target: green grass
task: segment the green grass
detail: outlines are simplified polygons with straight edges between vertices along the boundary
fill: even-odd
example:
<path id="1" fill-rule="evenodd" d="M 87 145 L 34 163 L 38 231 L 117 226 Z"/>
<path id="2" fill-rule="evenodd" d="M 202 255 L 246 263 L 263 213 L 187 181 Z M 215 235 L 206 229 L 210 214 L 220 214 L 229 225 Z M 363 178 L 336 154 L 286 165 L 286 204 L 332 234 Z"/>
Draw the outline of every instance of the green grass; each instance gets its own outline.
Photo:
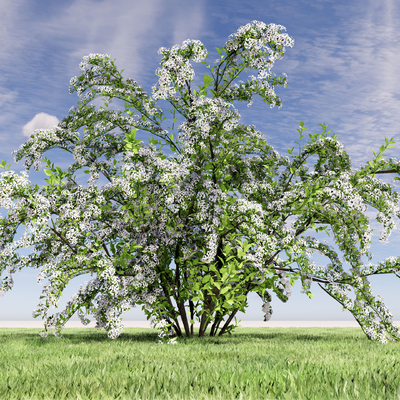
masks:
<path id="1" fill-rule="evenodd" d="M 46 338 L 40 338 L 39 333 L 42 329 L 29 329 L 1 328 L 0 333 L 0 399 L 97 399 L 189 399 L 201 400 L 206 399 L 244 399 L 314 399 L 318 400 L 337 399 L 360 399 L 365 400 L 400 399 L 400 342 L 390 342 L 383 344 L 369 341 L 360 328 L 239 328 L 230 336 L 177 339 L 179 344 L 173 345 L 158 344 L 157 330 L 140 328 L 126 328 L 119 338 L 112 340 L 107 337 L 107 332 L 89 328 L 67 328 L 62 331 L 62 338 L 58 339 L 51 334 Z"/>

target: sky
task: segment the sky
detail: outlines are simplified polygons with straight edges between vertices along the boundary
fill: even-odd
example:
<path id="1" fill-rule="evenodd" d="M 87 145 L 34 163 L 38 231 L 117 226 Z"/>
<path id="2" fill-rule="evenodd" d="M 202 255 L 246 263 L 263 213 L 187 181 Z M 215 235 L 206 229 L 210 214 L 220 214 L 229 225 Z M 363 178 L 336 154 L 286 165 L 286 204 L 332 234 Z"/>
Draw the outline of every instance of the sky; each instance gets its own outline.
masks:
<path id="1" fill-rule="evenodd" d="M 79 101 L 78 92 L 68 93 L 70 79 L 83 73 L 78 66 L 90 53 L 109 54 L 124 78 L 134 78 L 150 96 L 158 78 L 155 74 L 161 60 L 160 47 L 170 48 L 188 39 L 201 41 L 209 53 L 207 62 L 211 67 L 219 56 L 215 47 L 221 48 L 240 27 L 255 21 L 284 26 L 295 46 L 286 48 L 283 58 L 276 60 L 272 70 L 279 78 L 285 72 L 289 81 L 287 87 L 276 85 L 275 92 L 282 100 L 283 108 L 271 107 L 256 94 L 251 108 L 244 102 L 234 101 L 233 105 L 241 114 L 240 124 L 253 125 L 279 154 L 288 155 L 287 148 L 297 147 L 300 120 L 308 127 L 300 144 L 305 145 L 309 140 L 308 134 L 323 133 L 320 124 L 325 123 L 331 132 L 337 135 L 351 159 L 353 170 L 373 159 L 386 137 L 395 141 L 394 147 L 385 151 L 386 157 L 398 157 L 400 142 L 400 96 L 397 91 L 400 77 L 399 33 L 400 11 L 396 0 L 312 0 L 230 1 L 148 0 L 117 0 L 111 1 L 87 0 L 55 2 L 51 1 L 2 0 L 0 5 L 0 159 L 12 165 L 8 169 L 22 175 L 25 159 L 16 162 L 11 153 L 28 140 L 35 130 L 57 125 Z M 273 321 L 354 321 L 353 315 L 322 290 L 315 282 L 311 285 L 312 299 L 302 292 L 301 282 L 297 281 L 288 302 L 283 304 L 272 291 Z M 14 287 L 0 299 L 0 321 L 33 321 L 32 312 L 40 302 L 39 297 L 47 280 L 37 283 L 36 278 L 40 271 L 28 268 L 14 274 Z M 393 274 L 369 277 L 373 294 L 381 296 L 396 321 L 400 321 L 400 280 Z M 373 230 L 371 251 L 374 255 L 372 264 L 400 254 L 399 230 L 393 230 L 388 243 L 379 242 L 382 225 L 376 221 L 377 210 L 368 206 L 367 215 Z M 250 293 L 247 312 L 236 314 L 239 321 L 263 321 L 262 300 L 254 293 Z M 58 309 L 49 309 L 49 315 L 63 311 L 67 303 L 83 282 L 92 279 L 88 273 L 71 281 L 60 299 Z M 64 171 L 75 162 L 72 155 L 59 149 L 52 149 L 43 155 Z M 203 83 L 202 75 L 209 73 L 206 65 L 191 61 L 195 74 L 191 87 L 196 90 Z M 42 161 L 40 171 L 31 168 L 28 174 L 29 182 L 43 188 L 46 164 Z M 143 321 L 147 319 L 140 305 L 123 315 L 124 321 Z M 172 105 L 166 100 L 158 100 L 166 118 L 162 128 L 172 127 Z M 340 259 L 343 255 L 328 234 L 309 230 L 304 233 L 333 245 Z M 81 169 L 75 175 L 78 184 L 88 188 L 88 177 Z M 247 81 L 258 70 L 248 69 L 235 80 Z M 135 137 L 147 144 L 151 134 L 140 129 Z M 113 110 L 124 109 L 123 101 L 116 99 L 107 107 Z M 317 265 L 326 265 L 330 260 L 315 253 L 313 259 Z M 395 174 L 377 175 L 384 183 L 391 182 Z M 109 182 L 102 174 L 96 183 L 99 189 Z M 90 101 L 97 109 L 105 104 L 100 97 Z M 17 254 L 27 256 L 34 250 L 22 247 Z M 26 228 L 21 224 L 14 239 L 20 239 Z M 175 128 L 185 120 L 177 113 Z M 307 164 L 311 169 L 317 158 L 313 157 Z M 4 219 L 8 210 L 1 208 L 0 213 Z M 75 314 L 70 321 L 80 321 Z M 347 272 L 351 265 L 344 264 Z"/>

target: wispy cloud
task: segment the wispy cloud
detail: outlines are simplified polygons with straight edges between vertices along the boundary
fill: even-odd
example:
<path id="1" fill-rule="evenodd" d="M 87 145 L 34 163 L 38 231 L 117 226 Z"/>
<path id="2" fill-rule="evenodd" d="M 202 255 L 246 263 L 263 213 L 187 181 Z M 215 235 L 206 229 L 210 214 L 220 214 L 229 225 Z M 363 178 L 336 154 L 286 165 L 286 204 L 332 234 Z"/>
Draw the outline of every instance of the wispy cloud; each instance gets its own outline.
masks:
<path id="1" fill-rule="evenodd" d="M 79 100 L 77 94 L 68 94 L 70 79 L 82 73 L 79 67 L 82 57 L 92 53 L 109 54 L 125 79 L 133 78 L 151 95 L 152 87 L 159 79 L 154 75 L 162 57 L 157 54 L 160 47 L 171 48 L 187 39 L 200 40 L 210 53 L 207 62 L 213 68 L 215 59 L 220 58 L 214 47 L 222 47 L 239 28 L 255 20 L 285 26 L 287 34 L 296 41 L 293 48 L 287 48 L 283 59 L 276 61 L 272 70 L 278 78 L 285 71 L 289 81 L 287 88 L 276 86 L 274 91 L 283 101 L 283 109 L 271 108 L 256 95 L 250 108 L 246 102 L 234 102 L 242 117 L 238 124 L 254 125 L 280 154 L 287 155 L 287 149 L 294 147 L 297 155 L 298 127 L 301 119 L 308 127 L 301 145 L 309 141 L 308 133 L 322 133 L 321 123 L 325 123 L 332 134 L 337 134 L 351 158 L 353 169 L 367 162 L 385 141 L 385 136 L 396 141 L 395 147 L 386 151 L 387 157 L 399 155 L 400 96 L 398 92 L 400 71 L 399 36 L 400 13 L 397 0 L 376 1 L 372 0 L 287 0 L 263 2 L 234 0 L 213 2 L 206 1 L 160 0 L 137 1 L 125 0 L 104 1 L 94 0 L 78 0 L 66 2 L 33 2 L 26 0 L 1 0 L 0 10 L 0 158 L 12 164 L 10 168 L 18 173 L 23 169 L 23 160 L 16 164 L 11 154 L 36 130 L 56 125 Z M 64 170 L 75 161 L 70 154 L 55 148 L 45 155 Z M 195 88 L 202 83 L 202 74 L 210 73 L 204 64 L 191 62 L 196 76 L 190 87 Z M 381 225 L 375 221 L 376 213 L 369 208 L 367 214 L 374 230 L 373 241 L 379 238 Z M 43 171 L 37 172 L 32 168 L 29 173 L 30 182 L 43 186 L 46 176 Z M 381 244 L 385 253 L 396 252 L 399 233 L 395 230 L 388 245 Z M 171 125 L 170 104 L 163 99 L 157 103 L 168 118 L 163 124 L 163 129 Z M 251 75 L 257 75 L 257 70 L 246 70 L 235 80 L 247 81 Z M 77 172 L 77 182 L 86 187 L 88 176 Z M 109 109 L 122 109 L 123 102 L 116 100 L 109 105 Z M 139 131 L 138 137 L 146 142 L 151 135 Z M 97 108 L 105 103 L 99 98 L 91 102 Z M 100 188 L 108 182 L 102 175 L 97 183 Z M 390 182 L 393 176 L 376 175 L 385 182 Z M 300 305 L 296 312 L 304 313 L 307 306 Z M 316 159 L 311 157 L 307 165 L 311 168 Z M 175 127 L 184 120 L 178 115 Z M 26 256 L 32 249 L 20 251 Z"/>

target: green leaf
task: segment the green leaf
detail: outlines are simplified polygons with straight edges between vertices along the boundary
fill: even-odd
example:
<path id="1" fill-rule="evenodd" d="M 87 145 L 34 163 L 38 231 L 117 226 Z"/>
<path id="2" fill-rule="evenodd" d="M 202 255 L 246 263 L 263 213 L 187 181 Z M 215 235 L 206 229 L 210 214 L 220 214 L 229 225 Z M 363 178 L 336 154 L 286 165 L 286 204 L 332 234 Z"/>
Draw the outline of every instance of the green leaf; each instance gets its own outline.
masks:
<path id="1" fill-rule="evenodd" d="M 246 253 L 239 249 L 238 250 L 238 255 L 240 258 L 244 256 Z"/>
<path id="2" fill-rule="evenodd" d="M 228 281 L 227 280 L 229 276 L 227 272 L 223 272 L 222 275 L 222 282 Z"/>
<path id="3" fill-rule="evenodd" d="M 236 297 L 236 300 L 239 302 L 244 301 L 242 300 L 246 299 L 246 295 L 240 295 Z"/>
<path id="4" fill-rule="evenodd" d="M 203 74 L 204 88 L 206 88 L 213 82 L 213 78 L 212 78 L 209 76 L 205 74 L 204 76 Z"/>
<path id="5" fill-rule="evenodd" d="M 229 285 L 225 286 L 225 287 L 221 289 L 220 293 L 221 295 L 227 292 L 232 288 L 230 287 L 232 286 Z"/>

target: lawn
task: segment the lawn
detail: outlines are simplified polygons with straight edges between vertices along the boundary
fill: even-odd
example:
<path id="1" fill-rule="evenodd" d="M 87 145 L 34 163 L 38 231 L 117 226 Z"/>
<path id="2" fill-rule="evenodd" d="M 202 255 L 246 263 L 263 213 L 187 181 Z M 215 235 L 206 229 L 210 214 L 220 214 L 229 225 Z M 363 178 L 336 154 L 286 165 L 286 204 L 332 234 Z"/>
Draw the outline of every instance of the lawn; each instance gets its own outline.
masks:
<path id="1" fill-rule="evenodd" d="M 230 336 L 214 337 L 210 336 L 178 339 L 178 344 L 172 345 L 158 344 L 157 330 L 141 328 L 127 328 L 116 340 L 108 339 L 106 330 L 98 331 L 93 328 L 67 328 L 62 331 L 62 338 L 58 339 L 51 334 L 46 339 L 39 336 L 41 329 L 11 328 L 0 328 L 0 399 L 102 399 L 182 399 L 186 400 L 219 399 L 263 399 L 307 399 L 311 400 L 344 399 L 400 399 L 400 342 L 379 343 L 370 341 L 359 328 L 239 328 Z"/>

